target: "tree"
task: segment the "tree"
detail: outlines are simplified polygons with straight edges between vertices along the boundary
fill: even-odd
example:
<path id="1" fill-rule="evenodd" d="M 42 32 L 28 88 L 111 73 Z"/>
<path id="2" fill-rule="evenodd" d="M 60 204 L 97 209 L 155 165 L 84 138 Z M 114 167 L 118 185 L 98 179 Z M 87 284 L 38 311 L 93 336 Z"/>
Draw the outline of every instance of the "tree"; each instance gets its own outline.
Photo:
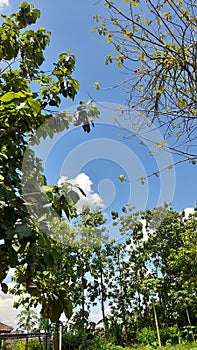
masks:
<path id="1" fill-rule="evenodd" d="M 111 309 L 112 319 L 119 319 L 119 324 L 124 323 L 125 330 L 132 329 L 132 337 L 136 339 L 145 326 L 144 336 L 149 334 L 149 330 L 157 330 L 158 344 L 164 343 L 172 330 L 177 340 L 181 333 L 188 332 L 187 337 L 191 340 L 195 340 L 195 334 L 193 331 L 196 320 L 195 314 L 196 310 L 196 284 L 195 280 L 196 268 L 196 210 L 187 218 L 184 211 L 180 213 L 166 206 L 150 210 L 147 209 L 144 213 L 133 213 L 133 209 L 129 204 L 122 208 L 123 214 L 112 212 L 115 223 L 118 223 L 120 232 L 124 235 L 126 245 L 122 252 L 122 257 L 118 254 L 114 255 L 114 264 L 117 270 L 115 274 L 116 281 Z M 122 337 L 124 330 L 122 326 L 119 336 L 122 345 L 123 339 L 126 339 L 125 335 Z M 167 330 L 165 335 L 163 329 Z"/>
<path id="2" fill-rule="evenodd" d="M 13 277 L 15 284 L 11 291 L 11 293 L 20 297 L 14 304 L 14 307 L 18 308 L 21 304 L 26 310 L 31 310 L 32 307 L 41 306 L 41 314 L 42 318 L 50 320 L 51 324 L 54 324 L 54 334 L 53 341 L 54 349 L 58 349 L 58 337 L 60 316 L 64 313 L 68 320 L 71 318 L 73 311 L 72 298 L 73 292 L 77 278 L 76 267 L 77 252 L 76 248 L 70 245 L 69 237 L 71 232 L 69 229 L 69 225 L 63 219 L 61 223 L 55 219 L 55 222 L 57 235 L 61 233 L 61 241 L 52 239 L 48 240 L 48 245 L 44 247 L 38 241 L 31 250 L 31 257 L 28 253 L 31 263 L 28 264 L 21 261 L 21 265 L 17 267 L 17 270 Z"/>
<path id="3" fill-rule="evenodd" d="M 76 215 L 75 204 L 78 198 L 70 185 L 55 186 L 48 189 L 40 160 L 36 158 L 33 151 L 27 148 L 30 139 L 41 125 L 45 124 L 43 137 L 48 136 L 52 137 L 54 133 L 69 127 L 72 118 L 66 113 L 62 112 L 58 118 L 52 117 L 58 110 L 62 99 L 67 98 L 74 99 L 80 83 L 72 77 L 75 66 L 75 56 L 69 51 L 61 53 L 57 62 L 53 64 L 52 69 L 45 73 L 41 67 L 45 60 L 44 51 L 50 40 L 50 33 L 43 28 L 32 29 L 28 27 L 35 23 L 40 16 L 40 11 L 31 4 L 25 2 L 20 5 L 19 12 L 3 17 L 3 22 L 0 28 L 0 57 L 1 61 L 0 82 L 0 110 L 1 114 L 0 131 L 0 230 L 0 283 L 4 280 L 9 268 L 20 266 L 22 260 L 23 264 L 31 265 L 33 259 L 37 254 L 36 249 L 45 249 L 50 244 L 49 239 L 37 223 L 43 221 L 39 216 L 37 222 L 33 221 L 28 208 L 32 208 L 33 213 L 37 213 L 39 208 L 39 200 L 35 197 L 25 197 L 23 191 L 26 185 L 25 181 L 21 181 L 23 173 L 26 179 L 31 179 L 32 188 L 36 193 L 37 188 L 44 187 L 43 195 L 47 196 L 52 208 L 56 211 L 59 217 L 64 212 L 68 218 Z M 86 125 L 85 131 L 89 132 L 90 127 L 86 112 L 86 120 L 77 118 L 78 124 Z M 26 163 L 27 167 L 23 167 L 23 158 L 26 152 L 27 159 Z M 2 290 L 7 293 L 7 287 L 5 283 L 1 283 Z M 36 134 L 34 141 L 39 143 L 39 139 Z M 29 282 L 27 277 L 26 284 Z"/>
<path id="4" fill-rule="evenodd" d="M 38 317 L 35 311 L 27 309 L 23 309 L 17 316 L 18 320 L 18 324 L 19 330 L 27 331 L 28 333 L 33 331 L 34 330 L 36 325 L 37 325 L 38 319 Z M 26 339 L 26 345 L 25 349 L 27 350 L 28 348 L 28 336 Z"/>
<path id="5" fill-rule="evenodd" d="M 112 295 L 114 276 L 115 269 L 114 268 L 114 257 L 112 253 L 113 251 L 113 240 L 112 242 L 108 242 L 95 249 L 91 262 L 90 269 L 91 276 L 91 280 L 88 287 L 88 294 L 91 302 L 93 306 L 97 305 L 99 299 L 102 318 L 100 322 L 102 321 L 103 325 L 103 330 L 104 338 L 109 338 L 108 327 L 108 323 L 106 311 L 106 302 L 109 302 Z"/>
<path id="6" fill-rule="evenodd" d="M 76 234 L 76 239 L 74 245 L 76 247 L 77 251 L 76 267 L 77 275 L 76 285 L 74 289 L 73 296 L 73 305 L 80 310 L 75 314 L 74 318 L 75 326 L 83 330 L 87 329 L 90 309 L 91 302 L 95 299 L 90 291 L 88 296 L 88 291 L 92 289 L 92 283 L 91 279 L 93 262 L 93 258 L 95 254 L 106 241 L 107 238 L 105 233 L 105 229 L 104 225 L 106 221 L 103 216 L 102 212 L 99 210 L 92 210 L 86 205 L 84 205 L 74 225 L 74 229 Z"/>
<path id="7" fill-rule="evenodd" d="M 23 330 L 29 332 L 33 330 L 33 329 L 37 329 L 38 317 L 35 311 L 26 309 L 24 309 L 17 315 L 18 321 L 18 326 L 20 330 Z"/>
<path id="8" fill-rule="evenodd" d="M 104 4 L 108 10 L 106 19 L 96 14 L 94 18 L 98 24 L 94 30 L 106 38 L 107 42 L 115 47 L 115 54 L 110 53 L 106 58 L 106 64 L 117 62 L 119 67 L 123 70 L 127 79 L 116 86 L 123 86 L 128 96 L 128 106 L 132 119 L 132 109 L 135 116 L 131 121 L 136 122 L 136 113 L 139 112 L 136 133 L 146 140 L 149 136 L 147 132 L 143 134 L 143 124 L 150 125 L 155 122 L 156 127 L 160 127 L 164 137 L 164 143 L 157 146 L 165 148 L 179 156 L 178 161 L 190 160 L 194 165 L 196 161 L 197 153 L 195 143 L 197 137 L 196 130 L 196 119 L 197 111 L 196 88 L 197 56 L 196 33 L 197 28 L 196 24 L 197 6 L 194 2 L 189 0 L 169 1 L 136 0 L 136 1 L 125 0 L 120 7 L 118 1 L 104 0 Z M 150 140 L 154 144 L 158 140 Z"/>
<path id="9" fill-rule="evenodd" d="M 43 248 L 41 244 L 37 244 L 33 253 L 36 257 L 31 256 L 31 264 L 23 264 L 23 259 L 13 277 L 15 284 L 11 292 L 19 297 L 18 301 L 14 303 L 15 307 L 23 306 L 28 310 L 41 304 L 41 314 L 44 319 L 49 319 L 51 323 L 55 325 L 54 330 L 54 347 L 58 350 L 58 335 L 60 318 L 63 312 L 69 321 L 73 322 L 76 321 L 77 328 L 84 331 L 87 327 L 89 312 L 89 303 L 87 295 L 88 277 L 90 270 L 91 259 L 95 249 L 99 246 L 106 240 L 103 234 L 104 230 L 102 226 L 105 222 L 102 213 L 96 210 L 91 212 L 88 207 L 84 207 L 72 227 L 66 221 L 64 217 L 60 220 L 56 218 L 52 220 L 53 231 L 55 239 L 49 239 L 47 247 Z M 79 308 L 79 312 L 74 314 L 73 310 Z"/>

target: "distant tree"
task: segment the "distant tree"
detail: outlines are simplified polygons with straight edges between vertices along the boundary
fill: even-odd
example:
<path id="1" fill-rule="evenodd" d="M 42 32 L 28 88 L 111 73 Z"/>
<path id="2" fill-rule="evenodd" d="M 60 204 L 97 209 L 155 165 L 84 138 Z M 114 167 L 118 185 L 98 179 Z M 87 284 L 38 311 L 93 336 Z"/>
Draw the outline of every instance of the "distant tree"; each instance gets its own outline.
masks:
<path id="1" fill-rule="evenodd" d="M 21 330 L 29 332 L 34 330 L 37 329 L 38 321 L 38 316 L 34 310 L 27 309 L 23 309 L 17 316 L 18 322 L 18 329 Z"/>
<path id="2" fill-rule="evenodd" d="M 38 317 L 35 311 L 28 309 L 24 309 L 17 315 L 18 323 L 18 329 L 24 331 L 25 331 L 28 333 L 33 332 L 36 328 L 37 330 L 38 321 Z M 26 338 L 26 350 L 28 349 L 28 338 Z"/>
<path id="3" fill-rule="evenodd" d="M 157 208 L 140 213 L 134 213 L 132 207 L 127 204 L 123 209 L 121 214 L 112 212 L 116 224 L 120 231 L 124 235 L 126 245 L 118 255 L 118 245 L 115 247 L 114 262 L 116 269 L 114 290 L 112 302 L 110 302 L 111 308 L 110 320 L 117 320 L 119 325 L 124 324 L 119 335 L 121 342 L 126 339 L 124 332 L 124 326 L 127 331 L 132 329 L 131 337 L 134 337 L 146 327 L 153 330 L 157 329 L 158 344 L 164 343 L 166 339 L 162 330 L 163 327 L 176 329 L 176 339 L 187 336 L 190 340 L 195 341 L 196 310 L 197 306 L 196 293 L 196 246 L 197 214 L 196 210 L 187 217 L 184 211 L 180 213 L 167 206 Z"/>

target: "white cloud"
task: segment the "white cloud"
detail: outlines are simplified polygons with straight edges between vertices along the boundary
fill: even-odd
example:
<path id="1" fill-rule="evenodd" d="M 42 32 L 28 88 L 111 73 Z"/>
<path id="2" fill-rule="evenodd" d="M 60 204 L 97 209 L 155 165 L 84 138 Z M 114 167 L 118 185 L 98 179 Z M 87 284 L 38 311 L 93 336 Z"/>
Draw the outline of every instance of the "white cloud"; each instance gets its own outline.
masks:
<path id="1" fill-rule="evenodd" d="M 17 308 L 17 309 L 13 307 L 14 302 L 18 300 L 19 297 L 12 294 L 9 294 L 9 292 L 6 294 L 1 291 L 0 292 L 0 322 L 12 327 L 13 327 L 15 331 L 18 327 L 18 322 L 17 315 L 23 310 L 22 306 Z M 15 283 L 13 282 L 7 282 L 8 288 L 10 289 L 14 287 Z M 31 308 L 39 315 L 40 313 L 40 306 L 36 307 L 38 308 Z M 13 273 L 15 269 L 10 269 L 9 273 L 10 277 Z"/>
<path id="2" fill-rule="evenodd" d="M 193 214 L 194 212 L 194 208 L 188 208 L 184 209 L 185 214 L 185 218 L 188 218 L 189 216 L 189 214 Z"/>
<path id="3" fill-rule="evenodd" d="M 17 297 L 10 294 L 5 294 L 1 292 L 0 293 L 0 322 L 2 322 L 6 324 L 7 325 L 11 326 L 15 329 L 17 326 L 17 316 L 18 314 L 21 310 L 21 308 L 17 309 L 13 308 L 13 304 L 17 299 Z M 8 283 L 8 287 L 10 288 L 13 287 L 14 284 L 12 283 Z"/>
<path id="4" fill-rule="evenodd" d="M 93 183 L 90 179 L 89 176 L 84 173 L 82 173 L 72 179 L 68 179 L 67 177 L 63 176 L 59 179 L 58 183 L 58 187 L 59 186 L 65 182 L 69 182 L 73 185 L 77 185 L 83 190 L 86 195 L 86 198 L 77 188 L 76 191 L 80 196 L 80 200 L 77 203 L 77 207 L 79 211 L 80 211 L 83 205 L 87 205 L 91 208 L 93 209 L 100 208 L 100 209 L 104 207 L 104 203 L 101 197 L 96 193 L 92 190 L 92 187 Z"/>
<path id="5" fill-rule="evenodd" d="M 9 8 L 10 7 L 9 0 L 0 0 L 0 11 L 4 10 L 5 8 Z"/>

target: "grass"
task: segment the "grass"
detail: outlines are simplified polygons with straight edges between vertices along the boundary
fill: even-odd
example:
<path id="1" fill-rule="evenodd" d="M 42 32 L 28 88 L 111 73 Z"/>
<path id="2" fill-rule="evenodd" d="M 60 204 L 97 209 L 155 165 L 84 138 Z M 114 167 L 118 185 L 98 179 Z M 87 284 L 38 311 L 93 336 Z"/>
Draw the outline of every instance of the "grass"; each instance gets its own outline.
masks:
<path id="1" fill-rule="evenodd" d="M 154 350 L 152 349 L 159 350 L 191 350 L 197 350 L 197 343 L 189 343 L 185 344 L 172 345 L 164 346 L 160 347 L 162 348 L 157 347 L 153 347 L 148 345 L 146 346 L 139 346 L 139 345 L 132 348 L 127 348 L 124 350 Z"/>
<path id="2" fill-rule="evenodd" d="M 175 345 L 170 345 L 161 347 L 161 348 L 148 345 L 144 346 L 145 345 L 136 345 L 132 347 L 128 347 L 122 348 L 124 347 L 119 346 L 109 343 L 106 344 L 106 345 L 98 349 L 113 350 L 197 350 L 197 343 L 191 343 Z M 97 346 L 93 349 L 97 350 Z"/>

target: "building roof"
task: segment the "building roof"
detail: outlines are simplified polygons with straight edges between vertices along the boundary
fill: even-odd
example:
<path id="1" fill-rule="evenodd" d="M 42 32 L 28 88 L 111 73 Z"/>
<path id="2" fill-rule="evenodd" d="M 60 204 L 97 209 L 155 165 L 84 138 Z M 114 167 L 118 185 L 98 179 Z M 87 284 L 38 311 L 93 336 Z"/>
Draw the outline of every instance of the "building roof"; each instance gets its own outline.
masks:
<path id="1" fill-rule="evenodd" d="M 0 333 L 10 333 L 13 329 L 13 327 L 11 327 L 2 323 L 1 321 L 0 323 Z"/>

